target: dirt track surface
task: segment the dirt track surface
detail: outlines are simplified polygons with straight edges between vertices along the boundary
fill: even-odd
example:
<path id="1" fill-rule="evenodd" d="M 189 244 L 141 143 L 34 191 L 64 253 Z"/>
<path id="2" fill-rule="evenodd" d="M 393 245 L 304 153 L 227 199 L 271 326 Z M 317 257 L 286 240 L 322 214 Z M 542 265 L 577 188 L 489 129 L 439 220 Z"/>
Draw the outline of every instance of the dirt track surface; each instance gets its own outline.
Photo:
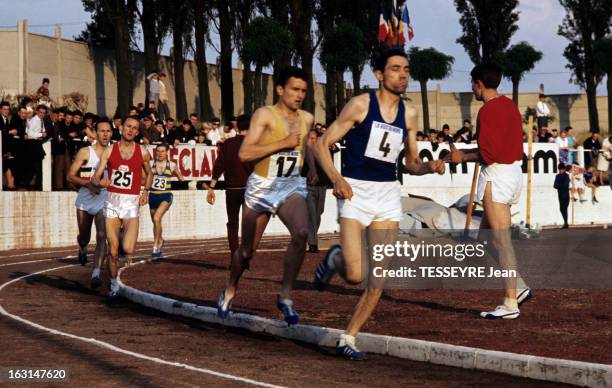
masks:
<path id="1" fill-rule="evenodd" d="M 535 297 L 522 306 L 520 319 L 514 320 L 485 320 L 479 317 L 479 312 L 491 309 L 501 301 L 503 290 L 386 290 L 373 316 L 361 331 L 372 333 L 427 340 L 501 351 L 608 364 L 612 364 L 610 349 L 612 342 L 612 292 L 607 290 L 534 290 Z M 154 264 L 134 266 L 121 276 L 125 283 L 138 289 L 205 306 L 216 306 L 216 301 L 226 282 L 228 253 L 209 253 L 204 255 L 180 256 L 160 260 Z M 326 252 L 307 254 L 293 296 L 296 310 L 301 314 L 301 323 L 344 329 L 362 292 L 358 288 L 347 286 L 336 276 L 326 292 L 319 292 L 313 289 L 312 284 L 314 270 Z M 282 319 L 274 304 L 280 285 L 285 240 L 266 243 L 261 252 L 252 261 L 250 271 L 246 271 L 233 304 L 234 311 L 254 314 L 270 318 Z M 548 231 L 544 239 L 556 236 L 556 231 Z"/>
<path id="2" fill-rule="evenodd" d="M 52 367 L 69 369 L 69 386 L 160 386 L 240 386 L 252 384 L 236 379 L 245 378 L 256 382 L 289 386 L 424 386 L 543 386 L 542 382 L 414 362 L 388 357 L 372 355 L 369 361 L 360 363 L 348 362 L 335 357 L 332 350 L 280 339 L 169 316 L 125 301 L 112 305 L 107 304 L 102 291 L 96 292 L 89 289 L 90 265 L 83 267 L 77 265 L 74 256 L 75 248 L 0 253 L 0 284 L 39 271 L 68 265 L 69 267 L 32 276 L 11 284 L 0 291 L 0 304 L 9 313 L 51 329 L 85 338 L 94 338 L 122 349 L 171 362 L 183 363 L 198 368 L 231 375 L 226 377 L 164 365 L 102 348 L 79 339 L 71 339 L 35 328 L 5 316 L 0 316 L 0 367 Z M 225 248 L 225 241 L 199 242 L 171 242 L 166 250 L 166 254 L 177 254 L 175 266 L 186 266 L 193 272 L 201 264 L 209 268 L 207 249 Z M 216 291 L 218 285 L 201 278 L 190 287 L 194 290 L 210 289 Z M 152 276 L 166 264 L 133 267 Z M 142 254 L 150 252 L 150 245 L 139 245 Z M 276 286 L 273 282 L 266 287 L 272 295 Z M 39 382 L 19 386 L 40 386 Z"/>

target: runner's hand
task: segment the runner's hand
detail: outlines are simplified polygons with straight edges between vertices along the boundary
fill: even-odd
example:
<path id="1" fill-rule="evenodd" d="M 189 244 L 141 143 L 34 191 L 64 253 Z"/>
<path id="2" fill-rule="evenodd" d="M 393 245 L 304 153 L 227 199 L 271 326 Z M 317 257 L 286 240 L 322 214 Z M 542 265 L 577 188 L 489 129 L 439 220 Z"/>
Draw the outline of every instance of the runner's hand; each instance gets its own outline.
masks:
<path id="1" fill-rule="evenodd" d="M 216 197 L 214 191 L 214 190 L 215 189 L 209 188 L 207 194 L 207 201 L 210 205 L 214 205 Z"/>
<path id="2" fill-rule="evenodd" d="M 85 187 L 94 195 L 98 195 L 100 191 L 100 189 L 96 186 L 94 184 L 91 180 L 90 183 L 89 181 Z"/>
<path id="3" fill-rule="evenodd" d="M 319 183 L 319 179 L 318 175 L 316 171 L 309 170 L 307 176 L 307 184 L 310 185 L 315 185 Z"/>
<path id="4" fill-rule="evenodd" d="M 338 198 L 341 199 L 351 199 L 353 195 L 352 189 L 351 187 L 345 179 L 341 177 L 341 178 L 337 180 L 334 184 L 333 195 Z"/>
<path id="5" fill-rule="evenodd" d="M 140 196 L 139 204 L 140 206 L 144 206 L 144 205 L 148 204 L 148 191 L 143 191 Z"/>
<path id="6" fill-rule="evenodd" d="M 445 162 L 442 160 L 433 160 L 429 162 L 432 173 L 436 173 L 442 175 L 445 173 Z"/>
<path id="7" fill-rule="evenodd" d="M 292 130 L 288 136 L 284 139 L 285 143 L 285 148 L 293 148 L 297 147 L 300 143 L 301 132 L 298 127 L 298 129 L 294 130 Z"/>
<path id="8" fill-rule="evenodd" d="M 458 164 L 458 163 L 462 163 L 464 158 L 464 153 L 460 150 L 457 149 L 453 143 L 449 143 L 449 146 L 451 151 L 444 159 L 444 161 L 453 163 Z"/>

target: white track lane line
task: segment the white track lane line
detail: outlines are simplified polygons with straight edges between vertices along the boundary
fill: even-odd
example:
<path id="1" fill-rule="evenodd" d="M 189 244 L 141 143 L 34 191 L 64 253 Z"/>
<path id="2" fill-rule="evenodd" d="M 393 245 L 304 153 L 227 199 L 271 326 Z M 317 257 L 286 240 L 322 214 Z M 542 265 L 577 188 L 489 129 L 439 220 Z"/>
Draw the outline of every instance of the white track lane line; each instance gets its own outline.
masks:
<path id="1" fill-rule="evenodd" d="M 77 256 L 72 255 L 70 256 L 58 257 L 52 258 L 17 262 L 4 264 L 0 264 L 0 268 L 5 267 L 12 266 L 20 264 L 26 264 L 42 262 L 48 261 L 68 259 L 77 258 Z M 180 247 L 183 248 L 189 248 L 197 246 L 201 246 L 201 243 L 192 242 L 188 244 L 182 244 Z M 140 252 L 150 250 L 150 248 L 140 248 L 135 250 L 135 252 Z M 210 253 L 218 253 L 211 249 Z M 89 256 L 93 256 L 93 252 L 87 255 Z M 13 256 L 7 256 L 3 258 L 10 258 Z M 176 245 L 170 247 L 178 247 L 180 246 Z M 217 244 L 216 242 L 213 244 Z M 169 246 L 164 246 L 167 247 Z"/>
<path id="2" fill-rule="evenodd" d="M 126 355 L 145 360 L 164 365 L 177 367 L 218 377 L 241 382 L 257 386 L 270 387 L 283 387 L 276 385 L 270 384 L 242 377 L 197 367 L 183 363 L 173 362 L 124 349 L 94 338 L 87 338 L 49 328 L 17 316 L 6 311 L 0 303 L 0 314 L 35 328 L 52 334 L 69 338 L 97 346 L 109 350 Z M 71 264 L 40 271 L 17 278 L 0 285 L 0 291 L 11 284 L 30 277 L 71 267 L 77 266 L 79 264 Z M 192 253 L 199 251 L 197 250 L 172 254 L 174 255 Z"/>

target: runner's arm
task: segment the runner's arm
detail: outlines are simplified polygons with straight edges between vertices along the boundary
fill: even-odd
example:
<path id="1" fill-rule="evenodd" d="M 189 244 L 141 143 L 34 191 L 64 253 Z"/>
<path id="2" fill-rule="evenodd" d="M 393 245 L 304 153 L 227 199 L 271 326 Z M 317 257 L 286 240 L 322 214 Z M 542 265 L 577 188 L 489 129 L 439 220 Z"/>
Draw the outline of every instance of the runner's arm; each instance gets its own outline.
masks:
<path id="1" fill-rule="evenodd" d="M 346 135 L 355 125 L 363 120 L 367 114 L 369 99 L 367 95 L 361 95 L 351 99 L 344 108 L 336 120 L 330 125 L 328 129 L 318 140 L 314 148 L 314 155 L 319 164 L 333 184 L 341 178 L 341 174 L 335 167 L 329 150 L 332 146 Z"/>
<path id="2" fill-rule="evenodd" d="M 404 163 L 405 167 L 404 171 L 412 175 L 423 175 L 433 173 L 443 174 L 445 170 L 445 165 L 443 160 L 434 160 L 424 163 L 419 157 L 416 136 L 416 128 L 418 128 L 418 112 L 412 107 L 405 106 L 405 117 L 408 133 L 405 144 L 405 159 Z"/>
<path id="3" fill-rule="evenodd" d="M 102 178 L 103 174 L 107 167 L 108 161 L 111 155 L 112 147 L 107 147 L 104 151 L 100 159 L 100 163 L 92 179 L 92 184 L 97 187 L 102 188 L 108 187 L 110 183 L 110 178 Z"/>
<path id="4" fill-rule="evenodd" d="M 254 113 L 250 123 L 249 130 L 243 142 L 239 151 L 239 159 L 243 162 L 253 161 L 267 156 L 283 149 L 292 148 L 299 144 L 294 133 L 289 134 L 286 138 L 269 144 L 263 145 L 258 144 L 266 129 L 274 125 L 274 119 L 268 107 L 261 107 Z"/>
<path id="5" fill-rule="evenodd" d="M 79 174 L 80 169 L 86 162 L 89 157 L 89 147 L 85 148 L 81 148 L 77 153 L 74 160 L 70 166 L 67 176 L 67 181 L 79 187 L 83 187 L 88 185 L 91 181 L 80 177 Z"/>
<path id="6" fill-rule="evenodd" d="M 152 185 L 153 176 L 150 162 L 151 158 L 149 153 L 143 146 L 142 149 L 142 154 L 144 162 L 143 167 L 145 175 L 144 186 L 144 190 L 149 191 Z"/>

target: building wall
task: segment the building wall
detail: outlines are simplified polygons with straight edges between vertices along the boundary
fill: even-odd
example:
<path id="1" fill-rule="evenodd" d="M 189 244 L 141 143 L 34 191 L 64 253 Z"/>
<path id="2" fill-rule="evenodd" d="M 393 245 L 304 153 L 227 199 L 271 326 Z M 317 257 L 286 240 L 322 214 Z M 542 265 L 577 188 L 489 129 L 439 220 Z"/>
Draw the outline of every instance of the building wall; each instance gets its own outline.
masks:
<path id="1" fill-rule="evenodd" d="M 0 31 L 0 58 L 3 58 L 0 61 L 0 96 L 8 94 L 13 95 L 17 94 L 18 88 L 18 63 L 17 59 L 18 47 L 18 34 L 16 30 L 12 31 Z"/>

